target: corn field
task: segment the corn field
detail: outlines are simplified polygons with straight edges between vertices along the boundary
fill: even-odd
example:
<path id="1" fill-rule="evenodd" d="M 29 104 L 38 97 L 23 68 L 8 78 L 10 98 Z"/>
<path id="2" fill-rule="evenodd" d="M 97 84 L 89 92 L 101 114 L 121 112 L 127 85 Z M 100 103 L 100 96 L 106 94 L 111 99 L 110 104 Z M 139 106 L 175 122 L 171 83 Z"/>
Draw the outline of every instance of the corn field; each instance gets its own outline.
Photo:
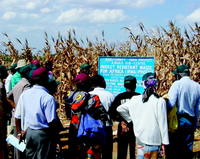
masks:
<path id="1" fill-rule="evenodd" d="M 53 72 L 55 79 L 60 81 L 60 85 L 58 86 L 58 90 L 55 96 L 60 105 L 59 111 L 60 115 L 64 117 L 64 103 L 63 98 L 68 90 L 74 89 L 73 80 L 80 70 L 80 66 L 84 63 L 92 64 L 91 72 L 91 76 L 97 74 L 98 70 L 98 56 L 126 56 L 155 57 L 155 74 L 159 80 L 159 84 L 157 90 L 158 94 L 161 96 L 167 93 L 174 79 L 174 77 L 171 71 L 176 69 L 178 65 L 184 64 L 190 67 L 190 78 L 200 83 L 199 74 L 200 76 L 200 28 L 196 22 L 194 27 L 190 27 L 190 33 L 185 28 L 184 34 L 181 35 L 180 28 L 176 27 L 174 23 L 170 21 L 169 24 L 169 30 L 167 30 L 162 27 L 155 27 L 155 30 L 147 31 L 142 23 L 138 24 L 141 30 L 141 35 L 134 35 L 128 27 L 121 28 L 129 33 L 129 39 L 126 43 L 108 44 L 104 38 L 104 33 L 102 30 L 102 41 L 99 41 L 97 37 L 95 42 L 90 41 L 86 36 L 86 41 L 80 40 L 80 43 L 76 38 L 75 30 L 68 31 L 67 39 L 58 33 L 58 38 L 51 37 L 51 41 L 45 31 L 45 45 L 41 51 L 34 55 L 32 53 L 32 49 L 28 44 L 28 40 L 25 40 L 24 46 L 19 39 L 15 39 L 22 45 L 22 51 L 16 50 L 13 44 L 9 39 L 9 37 L 5 32 L 4 34 L 8 39 L 8 43 L 2 41 L 3 47 L 0 51 L 0 64 L 10 67 L 14 63 L 16 63 L 18 59 L 25 58 L 28 64 L 32 59 L 36 59 L 40 60 L 42 65 L 48 60 L 53 62 Z M 53 46 L 49 45 L 53 42 Z"/>

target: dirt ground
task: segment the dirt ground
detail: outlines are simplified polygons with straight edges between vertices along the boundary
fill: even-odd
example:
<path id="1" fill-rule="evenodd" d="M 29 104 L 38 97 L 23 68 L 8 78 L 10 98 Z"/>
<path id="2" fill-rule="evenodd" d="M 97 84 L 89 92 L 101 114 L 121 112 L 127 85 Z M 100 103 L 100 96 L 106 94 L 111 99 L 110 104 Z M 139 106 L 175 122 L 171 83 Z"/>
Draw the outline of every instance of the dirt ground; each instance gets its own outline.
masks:
<path id="1" fill-rule="evenodd" d="M 200 131 L 198 128 L 195 133 L 194 143 L 193 150 L 194 154 L 194 158 L 192 159 L 200 159 Z M 114 122 L 113 125 L 113 159 L 117 159 L 117 134 L 118 122 Z M 66 121 L 62 122 L 64 127 L 68 127 L 69 123 L 69 121 Z M 67 149 L 67 145 L 65 145 L 64 147 L 63 145 L 63 150 L 66 150 Z M 68 139 L 66 138 L 64 139 L 62 140 L 65 141 Z M 129 159 L 129 156 L 126 158 Z M 128 153 L 129 155 L 129 152 Z"/>
<path id="2" fill-rule="evenodd" d="M 118 122 L 114 122 L 113 125 L 113 159 L 117 159 L 117 134 Z M 68 138 L 65 135 L 68 131 L 67 130 L 63 132 L 60 133 L 64 135 L 64 136 L 61 140 L 63 143 L 67 143 Z M 65 156 L 67 155 L 67 151 L 68 147 L 67 145 L 63 144 L 62 148 L 66 155 Z M 69 126 L 69 121 L 62 121 L 63 126 L 66 128 Z M 126 158 L 129 159 L 129 157 Z"/>
<path id="3" fill-rule="evenodd" d="M 65 129 L 65 131 L 63 131 L 60 133 L 61 137 L 61 146 L 63 154 L 64 157 L 65 155 L 65 159 L 68 159 L 68 147 L 67 143 L 68 139 L 68 135 L 67 135 L 69 131 L 69 129 L 68 131 L 70 121 L 66 120 L 62 120 L 61 123 L 62 121 L 63 126 Z M 200 131 L 198 128 L 195 133 L 194 143 L 193 150 L 194 154 L 194 158 L 192 159 L 200 159 Z M 113 125 L 113 159 L 117 159 L 117 134 L 118 122 L 114 122 Z M 9 148 L 9 159 L 10 159 L 14 158 L 12 157 L 12 153 L 13 147 L 11 146 L 7 147 Z M 126 158 L 129 159 L 129 157 Z M 129 155 L 129 152 L 128 153 Z"/>

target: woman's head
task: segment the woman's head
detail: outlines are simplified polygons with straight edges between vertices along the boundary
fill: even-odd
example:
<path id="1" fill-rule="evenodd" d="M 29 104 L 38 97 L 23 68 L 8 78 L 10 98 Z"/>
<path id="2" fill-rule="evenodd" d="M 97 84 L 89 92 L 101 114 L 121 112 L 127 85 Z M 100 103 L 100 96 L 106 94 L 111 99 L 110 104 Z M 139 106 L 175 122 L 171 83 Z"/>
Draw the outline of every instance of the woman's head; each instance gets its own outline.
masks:
<path id="1" fill-rule="evenodd" d="M 155 90 L 157 86 L 158 82 L 154 73 L 149 72 L 145 74 L 142 78 L 142 83 L 145 90 L 143 94 L 143 95 L 142 99 L 143 103 L 148 101 L 149 97 L 153 94 L 157 97 L 160 97 L 156 94 Z"/>
<path id="2" fill-rule="evenodd" d="M 150 72 L 148 74 L 147 72 L 144 76 L 143 74 L 142 80 L 143 84 L 142 82 L 144 89 L 154 89 L 155 91 L 158 81 L 156 78 L 155 74 Z"/>

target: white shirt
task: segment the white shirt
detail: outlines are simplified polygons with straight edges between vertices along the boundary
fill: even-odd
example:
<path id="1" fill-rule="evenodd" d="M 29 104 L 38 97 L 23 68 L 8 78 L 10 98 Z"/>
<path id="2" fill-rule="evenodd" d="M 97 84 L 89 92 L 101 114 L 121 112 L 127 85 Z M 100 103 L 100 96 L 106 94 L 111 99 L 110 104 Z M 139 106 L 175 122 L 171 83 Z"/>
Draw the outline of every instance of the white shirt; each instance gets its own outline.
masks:
<path id="1" fill-rule="evenodd" d="M 137 139 L 143 143 L 149 145 L 154 145 L 169 144 L 168 133 L 167 117 L 166 104 L 165 100 L 161 98 L 158 98 L 153 95 L 150 96 L 148 101 L 144 103 L 142 101 L 142 95 L 138 95 L 140 96 L 133 96 L 130 101 L 127 102 L 121 105 L 117 108 L 117 110 L 124 119 L 128 122 L 132 121 L 133 122 L 134 130 L 135 135 Z"/>
<path id="2" fill-rule="evenodd" d="M 99 87 L 95 87 L 93 91 L 89 92 L 91 94 L 98 95 L 101 102 L 107 112 L 108 112 L 109 109 L 111 105 L 114 100 L 114 95 L 111 93 L 107 91 L 103 88 Z M 108 122 L 106 122 L 106 126 L 112 126 L 112 124 Z"/>
<path id="3" fill-rule="evenodd" d="M 169 106 L 174 107 L 175 103 L 177 106 L 177 114 L 187 114 L 191 116 L 196 117 L 196 124 L 198 124 L 198 120 L 199 114 L 198 116 L 200 104 L 200 85 L 196 82 L 190 79 L 189 76 L 184 76 L 186 77 L 183 77 L 179 80 L 175 81 L 172 85 L 168 93 L 169 98 L 168 103 Z"/>
<path id="4" fill-rule="evenodd" d="M 5 81 L 5 85 L 6 93 L 9 93 L 10 92 L 12 88 L 12 83 L 11 85 L 12 76 L 14 76 L 10 73 L 7 77 Z"/>

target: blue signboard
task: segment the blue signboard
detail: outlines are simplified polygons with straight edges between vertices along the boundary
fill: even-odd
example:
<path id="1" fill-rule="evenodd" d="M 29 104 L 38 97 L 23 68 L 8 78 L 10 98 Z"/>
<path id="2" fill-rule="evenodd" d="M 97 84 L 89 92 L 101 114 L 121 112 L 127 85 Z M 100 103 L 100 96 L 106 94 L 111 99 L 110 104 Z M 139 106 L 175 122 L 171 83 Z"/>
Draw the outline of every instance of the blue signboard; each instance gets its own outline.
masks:
<path id="1" fill-rule="evenodd" d="M 120 93 L 125 92 L 124 83 L 124 77 L 128 75 L 132 75 L 136 77 L 137 81 L 136 92 L 141 93 L 145 92 L 144 91 L 142 84 L 142 77 L 145 73 L 150 72 L 154 72 L 154 57 L 99 57 L 98 62 L 98 74 L 102 75 L 104 78 L 106 82 L 106 90 L 111 92 L 114 96 L 118 95 Z"/>

